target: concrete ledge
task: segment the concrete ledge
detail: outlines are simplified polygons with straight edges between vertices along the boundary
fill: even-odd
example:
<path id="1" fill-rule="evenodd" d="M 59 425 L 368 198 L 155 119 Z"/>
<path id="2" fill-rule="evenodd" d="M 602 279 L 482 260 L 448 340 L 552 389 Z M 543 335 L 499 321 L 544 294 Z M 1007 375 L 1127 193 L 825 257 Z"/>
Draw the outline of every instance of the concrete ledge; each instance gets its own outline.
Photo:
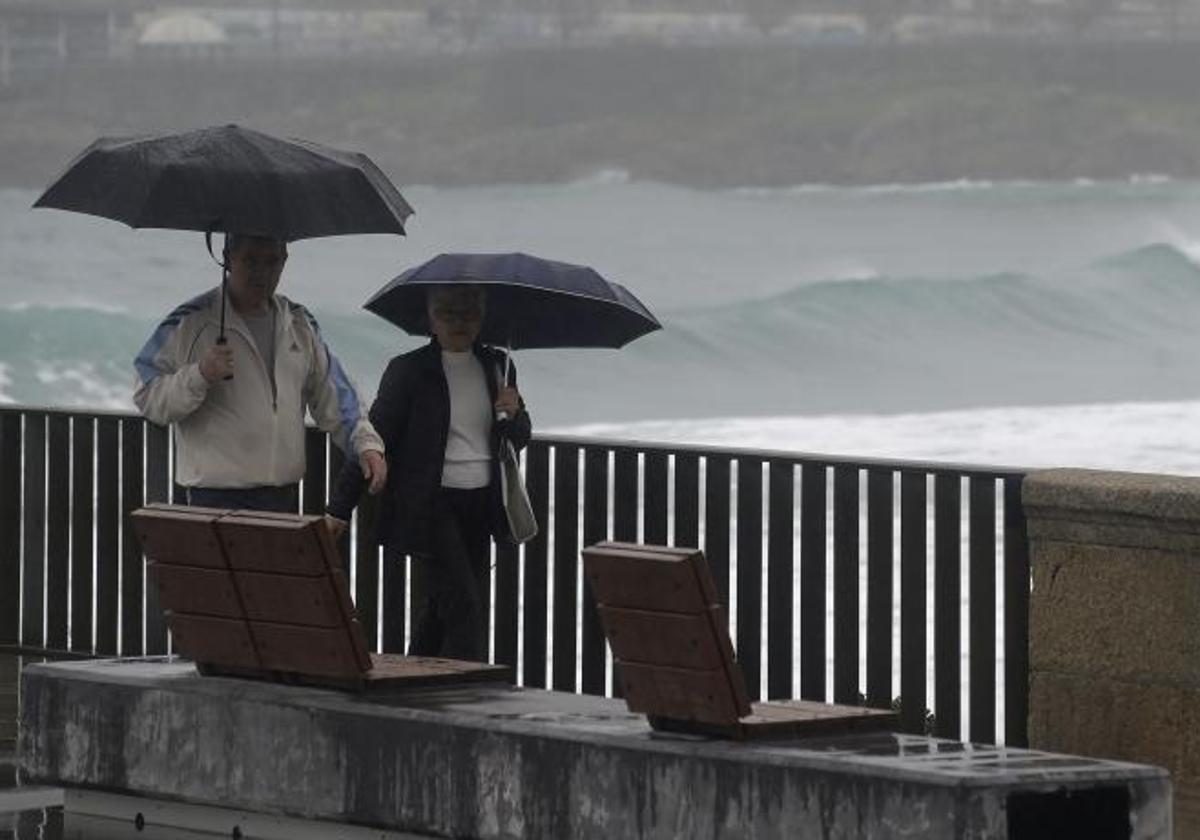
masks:
<path id="1" fill-rule="evenodd" d="M 1072 543 L 1093 546 L 1100 545 L 1200 553 L 1200 478 L 1110 472 L 1078 469 L 1057 469 L 1031 473 L 1022 483 L 1022 498 L 1031 539 Z"/>
<path id="2" fill-rule="evenodd" d="M 1030 743 L 1036 747 L 1162 765 L 1172 773 L 1176 795 L 1174 822 L 1180 837 L 1200 837 L 1200 478 L 1053 469 L 1031 475 L 1022 484 L 1028 527 L 1032 576 L 1030 607 Z"/>
<path id="3" fill-rule="evenodd" d="M 1164 771 L 1144 766 L 898 735 L 748 744 L 653 734 L 641 718 L 627 714 L 621 701 L 487 685 L 406 693 L 390 698 L 364 698 L 327 691 L 196 676 L 189 663 L 163 661 L 111 661 L 36 665 L 25 669 L 21 745 L 22 768 L 27 780 L 288 816 L 331 820 L 444 836 L 490 838 L 932 838 L 1006 838 L 1009 794 L 1109 788 L 1127 796 L 1135 839 L 1170 836 L 1170 785 Z"/>

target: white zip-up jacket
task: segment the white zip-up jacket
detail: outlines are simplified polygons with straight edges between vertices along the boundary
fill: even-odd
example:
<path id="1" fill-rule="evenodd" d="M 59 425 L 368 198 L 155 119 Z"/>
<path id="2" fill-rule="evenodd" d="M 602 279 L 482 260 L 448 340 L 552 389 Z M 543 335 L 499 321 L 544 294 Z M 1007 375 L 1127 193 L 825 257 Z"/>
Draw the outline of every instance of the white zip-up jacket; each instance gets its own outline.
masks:
<path id="1" fill-rule="evenodd" d="M 322 338 L 317 323 L 304 307 L 275 294 L 275 370 L 271 376 L 246 324 L 231 305 L 226 308 L 226 336 L 235 356 L 235 377 L 209 384 L 198 367 L 219 335 L 221 296 L 219 286 L 179 306 L 164 319 L 134 360 L 138 378 L 133 399 L 145 418 L 160 424 L 175 424 L 176 482 L 187 487 L 229 488 L 287 485 L 299 481 L 306 471 L 305 416 L 306 407 L 319 427 L 327 431 L 347 456 L 357 458 L 364 450 L 384 450 L 383 442 L 368 420 L 359 393 Z"/>

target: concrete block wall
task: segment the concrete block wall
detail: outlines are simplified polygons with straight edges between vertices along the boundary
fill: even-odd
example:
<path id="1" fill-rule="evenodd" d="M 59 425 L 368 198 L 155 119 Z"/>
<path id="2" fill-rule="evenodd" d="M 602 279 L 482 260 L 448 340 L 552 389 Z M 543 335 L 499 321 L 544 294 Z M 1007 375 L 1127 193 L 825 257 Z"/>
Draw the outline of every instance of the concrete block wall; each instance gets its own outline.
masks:
<path id="1" fill-rule="evenodd" d="M 14 656 L 0 654 L 0 755 L 13 752 L 16 746 L 18 709 L 19 659 Z"/>
<path id="2" fill-rule="evenodd" d="M 1055 470 L 1032 474 L 1024 483 L 1023 496 L 1029 530 L 1033 582 L 1030 605 L 1030 747 L 1152 764 L 1167 768 L 1173 779 L 1175 838 L 1200 838 L 1200 479 L 1080 470 Z"/>

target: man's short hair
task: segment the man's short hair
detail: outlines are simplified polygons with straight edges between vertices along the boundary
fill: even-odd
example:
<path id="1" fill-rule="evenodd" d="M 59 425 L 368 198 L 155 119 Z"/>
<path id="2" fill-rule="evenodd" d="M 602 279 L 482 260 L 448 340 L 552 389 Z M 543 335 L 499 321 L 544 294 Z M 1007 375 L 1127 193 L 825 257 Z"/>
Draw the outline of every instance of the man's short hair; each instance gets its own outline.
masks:
<path id="1" fill-rule="evenodd" d="M 288 252 L 287 241 L 261 235 L 227 232 L 225 236 L 223 248 L 223 256 L 226 264 L 235 251 L 244 244 L 252 242 L 257 242 L 273 244 L 279 247 L 285 258 Z"/>

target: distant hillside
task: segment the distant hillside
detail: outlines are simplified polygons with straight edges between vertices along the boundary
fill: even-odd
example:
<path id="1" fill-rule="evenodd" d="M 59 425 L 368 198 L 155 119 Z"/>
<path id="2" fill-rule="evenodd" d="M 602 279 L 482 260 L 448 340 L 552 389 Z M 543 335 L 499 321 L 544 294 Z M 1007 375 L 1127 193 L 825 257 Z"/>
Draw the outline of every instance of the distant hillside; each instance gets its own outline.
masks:
<path id="1" fill-rule="evenodd" d="M 1022 46 L 993 43 L 976 44 L 736 49 L 636 47 L 529 52 L 455 58 L 192 62 L 86 65 L 0 90 L 0 185 L 40 186 L 94 136 L 188 127 L 230 121 L 360 149 L 374 156 L 398 183 L 448 184 L 549 181 L 575 178 L 606 167 L 626 170 L 637 178 L 709 186 L 939 181 L 963 178 L 1029 179 L 1109 178 L 1149 172 L 1186 177 L 1200 176 L 1200 100 L 1193 89 L 1200 74 L 1200 50 L 1189 44 Z"/>

